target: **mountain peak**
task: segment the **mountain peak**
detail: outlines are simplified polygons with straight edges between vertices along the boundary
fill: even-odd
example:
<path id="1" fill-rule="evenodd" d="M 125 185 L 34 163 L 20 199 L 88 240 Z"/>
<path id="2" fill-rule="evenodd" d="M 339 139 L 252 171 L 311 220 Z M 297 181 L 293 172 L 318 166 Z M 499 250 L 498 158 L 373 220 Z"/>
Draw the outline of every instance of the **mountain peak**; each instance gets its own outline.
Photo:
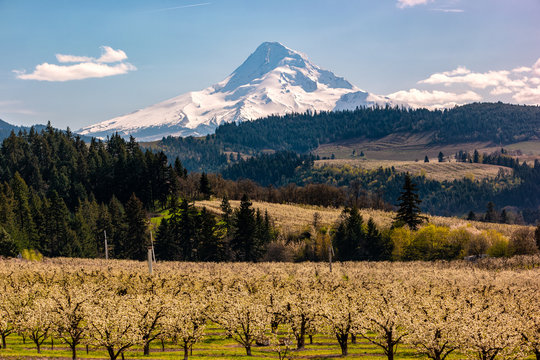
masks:
<path id="1" fill-rule="evenodd" d="M 286 65 L 303 68 L 306 67 L 309 62 L 303 54 L 290 49 L 278 42 L 263 42 L 231 75 L 227 83 L 220 91 L 227 92 L 238 88 L 243 85 L 248 84 L 280 66 Z"/>
<path id="2" fill-rule="evenodd" d="M 225 122 L 252 120 L 275 114 L 321 110 L 330 111 L 339 103 L 341 109 L 350 105 L 359 106 L 366 105 L 368 94 L 364 92 L 341 99 L 343 96 L 360 90 L 343 78 L 321 68 L 309 61 L 306 55 L 291 49 L 278 42 L 262 42 L 249 57 L 224 80 L 203 90 L 187 93 L 151 106 L 133 113 L 112 119 L 81 129 L 80 133 L 104 137 L 114 132 L 135 136 L 140 140 L 153 140 L 169 135 L 177 136 L 204 135 L 213 132 L 217 126 Z"/>

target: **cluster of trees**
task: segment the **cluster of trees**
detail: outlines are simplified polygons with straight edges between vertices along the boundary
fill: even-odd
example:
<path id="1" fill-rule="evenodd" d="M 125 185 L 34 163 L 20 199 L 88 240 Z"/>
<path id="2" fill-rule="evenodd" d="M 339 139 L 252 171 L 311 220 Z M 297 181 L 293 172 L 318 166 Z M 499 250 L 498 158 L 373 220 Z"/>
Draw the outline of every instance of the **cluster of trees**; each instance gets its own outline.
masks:
<path id="1" fill-rule="evenodd" d="M 111 137 L 106 143 L 93 139 L 89 145 L 70 133 L 53 129 L 49 124 L 40 134 L 32 128 L 27 132 L 13 133 L 3 141 L 0 151 L 0 227 L 2 255 L 12 255 L 23 249 L 35 249 L 48 256 L 64 256 L 95 257 L 104 253 L 104 241 L 105 231 L 108 236 L 114 256 L 121 258 L 140 258 L 140 249 L 134 249 L 149 238 L 146 229 L 147 217 L 146 210 L 165 204 L 170 197 L 180 191 L 180 182 L 188 175 L 178 160 L 172 167 L 163 153 L 143 152 L 134 139 L 127 141 L 118 136 Z"/>
<path id="2" fill-rule="evenodd" d="M 223 338 L 216 339 L 221 343 L 227 337 L 237 342 L 250 357 L 253 347 L 271 345 L 282 359 L 284 347 L 300 349 L 308 347 L 306 339 L 322 332 L 335 338 L 342 355 L 348 354 L 350 344 L 361 338 L 376 348 L 385 359 L 393 360 L 398 354 L 398 347 L 406 343 L 421 356 L 436 360 L 443 360 L 456 353 L 467 359 L 492 360 L 535 356 L 540 359 L 539 291 L 538 262 L 536 257 L 536 267 L 526 272 L 495 264 L 495 271 L 461 262 L 429 264 L 425 263 L 336 263 L 332 270 L 317 264 L 211 264 L 191 263 L 157 264 L 153 276 L 148 276 L 143 264 L 124 261 L 70 261 L 66 259 L 34 264 L 31 268 L 16 260 L 0 262 L 0 334 L 5 348 L 10 346 L 9 337 L 16 332 L 34 343 L 39 354 L 43 342 L 53 337 L 70 347 L 74 360 L 81 345 L 91 346 L 92 351 L 105 349 L 111 360 L 121 357 L 128 350 L 149 354 L 151 343 L 159 341 L 172 350 L 183 352 L 185 360 L 189 357 L 194 345 L 206 335 L 205 328 L 210 321 L 222 329 Z"/>
<path id="3" fill-rule="evenodd" d="M 157 258 L 161 260 L 206 261 L 258 261 L 265 254 L 266 248 L 275 238 L 276 232 L 271 224 L 267 212 L 263 216 L 258 209 L 254 210 L 251 203 L 245 194 L 241 200 L 239 208 L 233 211 L 227 199 L 223 199 L 221 207 L 224 214 L 218 219 L 204 208 L 198 210 L 185 200 L 172 206 L 169 212 L 169 217 L 161 220 L 156 237 L 156 246 L 155 250 Z"/>
<path id="4" fill-rule="evenodd" d="M 256 182 L 262 186 L 280 186 L 287 185 L 290 179 L 294 177 L 299 168 L 307 169 L 312 167 L 315 157 L 311 155 L 299 155 L 293 152 L 287 151 L 281 151 L 274 154 L 264 154 L 244 160 L 241 160 L 225 168 L 221 173 L 224 178 L 233 180 L 250 179 Z"/>

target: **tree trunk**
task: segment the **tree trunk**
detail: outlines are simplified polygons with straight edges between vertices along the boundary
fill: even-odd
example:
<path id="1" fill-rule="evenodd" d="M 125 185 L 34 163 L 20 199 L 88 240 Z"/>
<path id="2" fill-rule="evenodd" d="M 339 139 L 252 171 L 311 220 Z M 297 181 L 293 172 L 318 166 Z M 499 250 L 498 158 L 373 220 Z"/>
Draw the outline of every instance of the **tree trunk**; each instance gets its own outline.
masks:
<path id="1" fill-rule="evenodd" d="M 189 346 L 186 344 L 185 343 L 183 347 L 184 349 L 184 360 L 188 360 L 189 354 Z"/>
<path id="2" fill-rule="evenodd" d="M 353 334 L 351 334 L 351 344 L 356 344 L 357 342 L 357 336 Z"/>
<path id="3" fill-rule="evenodd" d="M 144 345 L 143 346 L 143 355 L 145 356 L 149 356 L 150 354 L 150 341 L 145 341 Z"/>
<path id="4" fill-rule="evenodd" d="M 166 351 L 165 350 L 165 344 L 163 338 L 161 340 L 161 344 L 162 352 Z"/>
<path id="5" fill-rule="evenodd" d="M 388 331 L 386 332 L 387 348 L 387 359 L 389 360 L 393 360 L 394 358 L 394 346 L 393 335 L 392 331 Z"/>
<path id="6" fill-rule="evenodd" d="M 536 360 L 540 360 L 540 350 L 535 350 Z"/>
<path id="7" fill-rule="evenodd" d="M 336 336 L 342 352 L 342 356 L 347 356 L 348 352 L 348 335 L 350 334 L 340 334 L 342 335 L 337 334 Z"/>
<path id="8" fill-rule="evenodd" d="M 54 350 L 54 337 L 51 337 L 51 350 Z"/>
<path id="9" fill-rule="evenodd" d="M 86 345 L 86 353 L 88 356 L 89 352 L 89 345 Z"/>
<path id="10" fill-rule="evenodd" d="M 252 346 L 249 345 L 245 346 L 247 356 L 252 356 L 251 347 Z"/>
<path id="11" fill-rule="evenodd" d="M 306 323 L 305 318 L 306 317 L 302 316 L 300 331 L 299 335 L 296 337 L 297 341 L 297 349 L 301 349 L 305 348 L 305 341 Z"/>
<path id="12" fill-rule="evenodd" d="M 37 353 L 40 354 L 41 352 L 41 345 L 37 342 L 36 341 Z"/>
<path id="13" fill-rule="evenodd" d="M 5 349 L 7 348 L 7 344 L 6 341 L 7 335 L 3 334 L 1 335 L 2 341 L 2 348 Z"/>
<path id="14" fill-rule="evenodd" d="M 313 335 L 309 335 L 310 343 L 311 346 L 313 343 Z"/>
<path id="15" fill-rule="evenodd" d="M 115 354 L 114 349 L 112 347 L 108 347 L 107 349 L 110 359 L 111 360 L 116 360 L 116 359 L 118 355 L 119 354 Z"/>
<path id="16" fill-rule="evenodd" d="M 71 347 L 72 353 L 72 360 L 76 360 L 77 359 L 76 350 L 76 346 L 75 344 Z"/>
<path id="17" fill-rule="evenodd" d="M 298 350 L 306 348 L 305 347 L 305 339 L 303 335 L 299 335 L 296 337 L 297 343 L 297 348 Z"/>

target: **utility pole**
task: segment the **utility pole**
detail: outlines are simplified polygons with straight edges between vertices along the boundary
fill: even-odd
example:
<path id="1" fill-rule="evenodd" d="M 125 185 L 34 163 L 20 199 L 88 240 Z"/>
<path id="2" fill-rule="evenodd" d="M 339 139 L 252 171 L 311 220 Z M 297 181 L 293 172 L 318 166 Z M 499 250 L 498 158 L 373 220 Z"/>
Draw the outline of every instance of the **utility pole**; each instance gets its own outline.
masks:
<path id="1" fill-rule="evenodd" d="M 334 253 L 332 245 L 331 244 L 328 246 L 329 260 L 329 269 L 331 273 L 332 271 L 332 258 L 334 255 Z"/>
<path id="2" fill-rule="evenodd" d="M 155 252 L 154 248 L 153 239 L 153 234 L 151 230 L 150 229 L 151 244 L 152 254 L 152 258 L 155 263 L 156 261 Z"/>
<path id="3" fill-rule="evenodd" d="M 105 255 L 105 259 L 108 260 L 108 248 L 107 239 L 106 230 L 104 230 L 104 239 Z"/>
<path id="4" fill-rule="evenodd" d="M 148 259 L 149 275 L 152 275 L 153 271 L 153 267 L 152 264 L 153 263 L 152 258 L 152 247 L 148 247 Z"/>

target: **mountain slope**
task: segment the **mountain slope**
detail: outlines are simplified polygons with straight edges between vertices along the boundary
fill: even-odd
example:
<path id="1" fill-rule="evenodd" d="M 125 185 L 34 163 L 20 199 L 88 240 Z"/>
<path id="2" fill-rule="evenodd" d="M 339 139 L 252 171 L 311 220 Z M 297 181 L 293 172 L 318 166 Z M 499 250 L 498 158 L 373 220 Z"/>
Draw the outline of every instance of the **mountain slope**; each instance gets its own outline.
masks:
<path id="1" fill-rule="evenodd" d="M 116 132 L 123 136 L 133 135 L 139 140 L 147 141 L 156 140 L 169 135 L 176 136 L 203 135 L 213 132 L 221 123 L 258 119 L 274 114 L 283 114 L 297 112 L 332 110 L 339 104 L 339 109 L 350 108 L 372 104 L 370 94 L 359 89 L 344 79 L 311 63 L 305 55 L 290 49 L 277 42 L 265 42 L 259 46 L 253 54 L 225 80 L 201 91 L 187 93 L 135 112 L 83 128 L 77 132 L 86 135 L 104 137 Z"/>

